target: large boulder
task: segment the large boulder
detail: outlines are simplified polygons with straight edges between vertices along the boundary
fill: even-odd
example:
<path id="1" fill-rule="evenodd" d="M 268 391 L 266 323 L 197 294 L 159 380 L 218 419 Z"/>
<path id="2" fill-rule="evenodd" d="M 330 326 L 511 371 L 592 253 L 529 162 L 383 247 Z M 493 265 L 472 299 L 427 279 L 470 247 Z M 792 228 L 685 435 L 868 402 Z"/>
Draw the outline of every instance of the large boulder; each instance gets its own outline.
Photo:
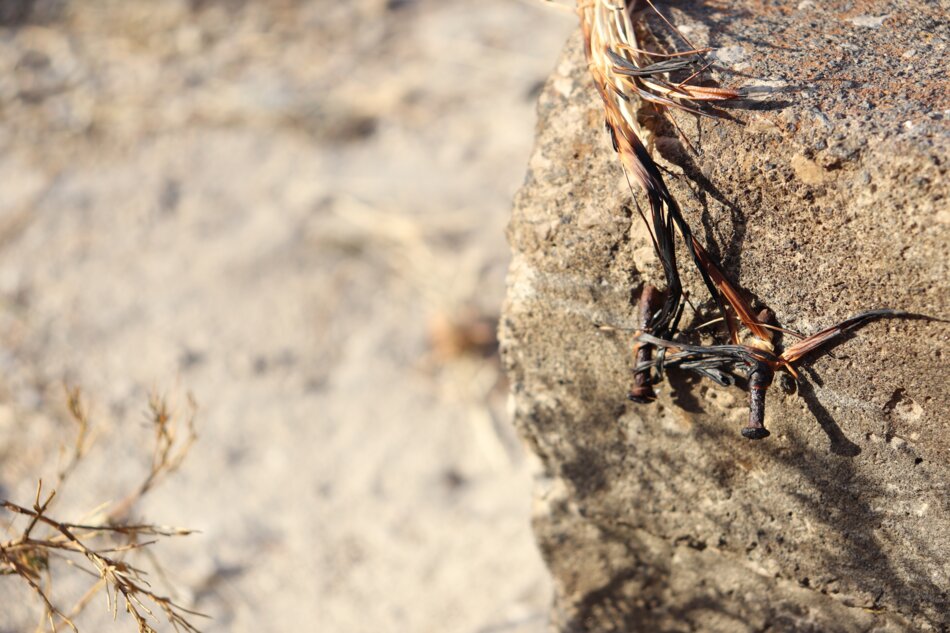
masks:
<path id="1" fill-rule="evenodd" d="M 773 436 L 753 443 L 739 435 L 749 411 L 745 392 L 671 370 L 655 404 L 638 405 L 625 401 L 633 363 L 630 332 L 599 328 L 596 324 L 635 327 L 637 293 L 646 281 L 662 286 L 662 275 L 603 126 L 602 105 L 588 77 L 580 37 L 574 37 L 540 98 L 538 142 L 508 230 L 513 253 L 500 339 L 512 386 L 516 426 L 543 466 L 536 489 L 535 532 L 558 589 L 552 618 L 561 631 L 791 631 L 944 630 L 950 623 L 950 470 L 950 384 L 947 379 L 948 327 L 943 322 L 902 319 L 877 321 L 803 363 L 802 382 L 777 381 L 768 394 L 766 423 Z M 947 155 L 947 24 L 934 2 L 739 2 L 675 4 L 664 9 L 694 45 L 717 47 L 717 77 L 722 85 L 769 88 L 768 99 L 730 110 L 735 121 L 676 117 L 694 149 L 686 148 L 669 125 L 646 106 L 640 112 L 650 146 L 696 235 L 721 259 L 728 273 L 787 327 L 809 334 L 866 308 L 891 307 L 937 316 L 950 316 Z M 679 260 L 693 303 L 703 304 L 707 294 L 684 251 Z"/>

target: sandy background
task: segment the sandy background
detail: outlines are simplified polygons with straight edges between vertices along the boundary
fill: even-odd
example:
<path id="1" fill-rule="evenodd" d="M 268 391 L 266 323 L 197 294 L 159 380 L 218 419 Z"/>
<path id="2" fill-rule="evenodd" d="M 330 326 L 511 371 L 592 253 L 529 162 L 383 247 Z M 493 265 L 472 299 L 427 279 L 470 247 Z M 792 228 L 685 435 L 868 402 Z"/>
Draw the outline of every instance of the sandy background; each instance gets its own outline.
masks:
<path id="1" fill-rule="evenodd" d="M 522 178 L 533 136 L 535 98 L 576 18 L 536 0 L 146 1 L 37 2 L 32 8 L 20 0 L 2 3 L 0 43 L 0 495 L 29 505 L 37 476 L 50 478 L 71 428 L 63 413 L 63 379 L 83 387 L 101 436 L 54 509 L 66 518 L 122 496 L 145 472 L 150 436 L 142 414 L 150 389 L 167 393 L 178 403 L 189 390 L 199 402 L 199 439 L 181 473 L 150 495 L 137 511 L 149 520 L 198 529 L 202 533 L 157 548 L 181 601 L 211 615 L 205 631 L 358 631 L 523 632 L 544 630 L 551 590 L 529 529 L 529 467 L 508 423 L 505 385 L 488 340 L 503 294 L 507 249 L 503 235 L 512 195 Z M 39 603 L 13 579 L 0 578 L 0 632 L 32 630 Z M 79 622 L 84 631 L 134 630 L 127 617 L 109 625 L 103 598 Z M 76 588 L 65 580 L 56 590 L 67 598 Z"/>

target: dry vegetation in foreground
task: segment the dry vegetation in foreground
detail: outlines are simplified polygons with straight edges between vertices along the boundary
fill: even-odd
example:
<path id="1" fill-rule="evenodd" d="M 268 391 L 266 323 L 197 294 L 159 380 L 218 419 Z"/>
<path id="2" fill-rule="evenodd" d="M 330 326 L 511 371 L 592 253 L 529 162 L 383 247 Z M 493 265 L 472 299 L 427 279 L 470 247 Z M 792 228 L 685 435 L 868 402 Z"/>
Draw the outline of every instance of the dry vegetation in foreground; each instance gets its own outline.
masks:
<path id="1" fill-rule="evenodd" d="M 132 521 L 132 509 L 140 499 L 180 467 L 196 436 L 194 424 L 196 409 L 195 401 L 189 395 L 186 413 L 179 415 L 172 412 L 165 398 L 153 394 L 149 399 L 147 415 L 154 432 L 154 444 L 149 472 L 139 486 L 118 502 L 95 510 L 90 521 L 71 522 L 54 517 L 50 510 L 58 490 L 62 490 L 73 471 L 87 454 L 92 443 L 89 416 L 78 389 L 66 389 L 69 414 L 78 427 L 76 437 L 49 493 L 45 492 L 42 480 L 38 483 L 34 501 L 30 507 L 0 498 L 0 508 L 12 516 L 0 533 L 0 577 L 25 582 L 41 600 L 43 612 L 36 631 L 79 630 L 74 621 L 98 593 L 104 593 L 114 619 L 120 607 L 132 617 L 140 633 L 152 633 L 161 613 L 175 631 L 198 632 L 188 618 L 203 615 L 183 607 L 154 589 L 142 569 L 130 562 L 141 556 L 148 557 L 154 567 L 161 569 L 148 547 L 161 538 L 188 535 L 189 530 Z M 90 577 L 90 587 L 70 608 L 59 605 L 52 596 L 54 579 L 64 573 L 83 573 Z"/>

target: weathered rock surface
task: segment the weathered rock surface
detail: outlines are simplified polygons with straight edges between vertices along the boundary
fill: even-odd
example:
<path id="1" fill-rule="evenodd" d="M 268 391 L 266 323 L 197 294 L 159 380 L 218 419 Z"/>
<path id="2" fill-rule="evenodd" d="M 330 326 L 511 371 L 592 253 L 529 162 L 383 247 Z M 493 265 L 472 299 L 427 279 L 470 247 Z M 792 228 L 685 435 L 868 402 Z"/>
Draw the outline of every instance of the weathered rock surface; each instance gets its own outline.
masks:
<path id="1" fill-rule="evenodd" d="M 768 395 L 767 424 L 773 435 L 757 443 L 738 435 L 748 412 L 745 392 L 672 372 L 657 402 L 645 407 L 624 401 L 631 377 L 630 334 L 600 331 L 594 323 L 634 324 L 639 287 L 663 280 L 638 216 L 624 209 L 631 197 L 602 125 L 602 108 L 587 75 L 579 39 L 575 37 L 540 98 L 539 139 L 508 230 L 514 253 L 501 335 L 512 386 L 516 425 L 544 466 L 536 492 L 535 531 L 558 588 L 553 619 L 561 631 L 790 631 L 945 630 L 950 624 L 950 561 L 948 325 L 920 320 L 880 320 L 804 364 L 803 381 L 794 392 L 776 383 Z M 787 327 L 811 333 L 864 309 L 887 306 L 943 317 L 950 315 L 947 154 L 947 28 L 938 3 L 926 2 L 672 2 L 667 10 L 695 46 L 717 46 L 722 85 L 788 87 L 765 102 L 731 110 L 738 122 L 678 119 L 696 150 L 688 152 L 663 120 L 644 109 L 642 117 L 659 162 L 671 171 L 667 180 L 695 231 L 723 261 L 729 273 Z M 684 253 L 680 260 L 693 298 L 707 296 Z"/>

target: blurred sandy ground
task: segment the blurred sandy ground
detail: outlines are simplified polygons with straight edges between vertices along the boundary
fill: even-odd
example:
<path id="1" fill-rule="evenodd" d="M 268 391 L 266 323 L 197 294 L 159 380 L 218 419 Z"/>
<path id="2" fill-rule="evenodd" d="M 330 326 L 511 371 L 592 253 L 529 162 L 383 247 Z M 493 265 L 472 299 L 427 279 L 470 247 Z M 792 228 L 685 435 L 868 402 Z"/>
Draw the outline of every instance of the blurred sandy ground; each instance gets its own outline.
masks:
<path id="1" fill-rule="evenodd" d="M 61 414 L 63 379 L 83 386 L 103 435 L 55 509 L 65 517 L 118 497 L 143 475 L 150 437 L 141 417 L 148 391 L 193 392 L 200 405 L 199 440 L 181 474 L 151 495 L 140 510 L 148 519 L 203 531 L 157 549 L 183 601 L 212 616 L 204 631 L 305 631 L 520 632 L 544 630 L 550 589 L 529 529 L 529 470 L 505 414 L 505 386 L 490 348 L 491 328 L 502 298 L 507 249 L 502 236 L 512 195 L 522 178 L 533 134 L 535 97 L 575 19 L 535 0 L 246 0 L 40 0 L 24 23 L 0 28 L 0 477 L 0 494 L 30 504 L 36 477 L 55 468 L 56 448 L 70 431 Z M 18 583 L 0 578 L 0 632 L 30 630 L 40 606 Z M 109 624 L 103 597 L 80 622 L 84 631 L 132 631 L 129 619 Z M 13 21 L 23 0 L 1 0 L 0 18 Z"/>

